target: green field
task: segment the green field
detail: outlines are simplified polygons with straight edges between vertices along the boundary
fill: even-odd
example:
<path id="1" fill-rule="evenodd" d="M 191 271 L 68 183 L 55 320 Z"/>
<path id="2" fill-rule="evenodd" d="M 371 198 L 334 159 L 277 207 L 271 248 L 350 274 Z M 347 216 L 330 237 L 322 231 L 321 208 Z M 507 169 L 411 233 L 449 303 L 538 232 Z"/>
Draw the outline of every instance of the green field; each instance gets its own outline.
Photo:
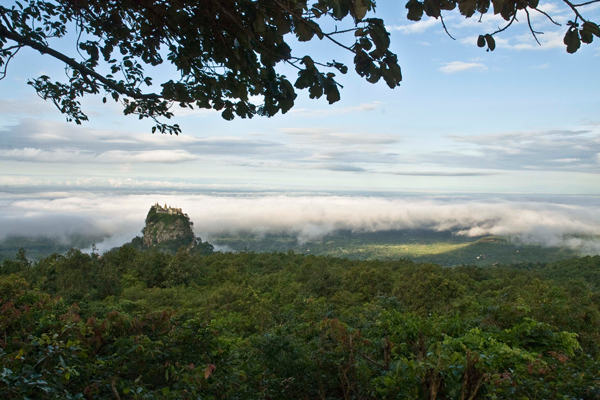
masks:
<path id="1" fill-rule="evenodd" d="M 326 255 L 354 259 L 375 259 L 388 260 L 405 258 L 421 262 L 429 262 L 447 266 L 470 264 L 482 266 L 497 264 L 509 264 L 525 262 L 551 262 L 579 256 L 575 251 L 559 247 L 525 246 L 514 243 L 507 238 L 494 236 L 473 238 L 455 235 L 450 232 L 438 232 L 427 230 L 397 230 L 393 231 L 367 232 L 359 233 L 348 231 L 340 231 L 329 234 L 317 240 L 300 242 L 296 236 L 288 234 L 278 234 L 260 235 L 249 233 L 233 235 L 225 235 L 209 238 L 210 242 L 223 250 L 267 252 L 291 250 L 303 254 Z"/>
<path id="2" fill-rule="evenodd" d="M 366 245 L 356 249 L 360 253 L 365 253 L 373 255 L 374 258 L 405 257 L 420 257 L 451 252 L 469 246 L 469 243 L 454 243 L 440 242 L 438 243 L 428 243 L 422 244 L 416 243 L 380 245 L 374 244 L 370 245 Z M 346 254 L 351 254 L 348 250 L 340 249 L 340 255 Z"/>
<path id="3" fill-rule="evenodd" d="M 289 234 L 273 234 L 261 235 L 248 232 L 244 233 L 214 236 L 206 239 L 222 251 L 286 252 L 291 251 L 302 254 L 324 255 L 359 260 L 378 259 L 382 260 L 409 259 L 420 262 L 436 263 L 445 266 L 468 264 L 482 266 L 498 264 L 510 264 L 528 262 L 552 262 L 576 257 L 582 255 L 570 249 L 557 247 L 526 246 L 511 242 L 510 238 L 489 236 L 474 238 L 454 235 L 450 232 L 437 232 L 429 230 L 397 230 L 395 231 L 364 232 L 338 231 L 317 239 L 306 241 L 299 241 L 297 235 Z M 75 236 L 64 239 L 38 237 L 40 238 L 13 237 L 0 242 L 0 260 L 12 258 L 22 246 L 30 259 L 39 259 L 54 253 L 63 253 L 72 248 L 88 248 L 101 241 L 101 237 L 90 237 Z"/>

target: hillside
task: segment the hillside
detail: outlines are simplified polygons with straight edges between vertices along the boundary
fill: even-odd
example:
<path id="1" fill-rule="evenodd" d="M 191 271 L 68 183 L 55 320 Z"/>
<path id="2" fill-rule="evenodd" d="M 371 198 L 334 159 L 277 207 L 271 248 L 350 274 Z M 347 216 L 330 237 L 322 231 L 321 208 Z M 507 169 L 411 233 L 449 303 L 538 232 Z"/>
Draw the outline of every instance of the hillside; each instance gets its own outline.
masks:
<path id="1" fill-rule="evenodd" d="M 250 399 L 427 398 L 476 399 L 555 398 L 600 399 L 600 329 L 600 293 L 577 277 L 600 273 L 597 256 L 530 268 L 526 266 L 466 267 L 449 268 L 408 261 L 365 261 L 282 253 L 218 253 L 207 255 L 183 248 L 173 255 L 152 249 L 141 252 L 128 245 L 99 256 L 74 250 L 30 264 L 21 254 L 18 260 L 3 263 L 0 272 L 0 320 L 3 333 L 0 354 L 0 389 L 5 399 L 40 398 Z M 574 271 L 581 272 L 572 282 L 568 276 Z M 548 270 L 555 280 L 544 278 Z"/>
<path id="2" fill-rule="evenodd" d="M 173 214 L 168 214 L 157 204 L 149 209 L 145 222 L 145 226 L 142 231 L 143 234 L 142 241 L 143 246 L 147 248 L 152 247 L 156 247 L 160 249 L 176 251 L 180 246 L 189 246 L 193 244 L 195 240 L 195 236 L 193 230 L 193 224 L 187 215 L 180 212 Z"/>

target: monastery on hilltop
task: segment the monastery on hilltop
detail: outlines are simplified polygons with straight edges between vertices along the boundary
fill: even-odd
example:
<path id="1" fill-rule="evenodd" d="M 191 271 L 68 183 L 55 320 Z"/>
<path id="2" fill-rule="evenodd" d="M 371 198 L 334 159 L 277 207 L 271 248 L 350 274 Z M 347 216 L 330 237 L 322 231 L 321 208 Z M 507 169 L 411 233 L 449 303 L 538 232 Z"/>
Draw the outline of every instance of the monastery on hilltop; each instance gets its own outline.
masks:
<path id="1" fill-rule="evenodd" d="M 179 215 L 182 215 L 186 217 L 188 215 L 183 213 L 181 208 L 173 208 L 169 206 L 168 207 L 166 203 L 164 207 L 163 207 L 157 202 L 156 204 L 151 207 L 151 208 L 155 210 L 157 214 Z"/>

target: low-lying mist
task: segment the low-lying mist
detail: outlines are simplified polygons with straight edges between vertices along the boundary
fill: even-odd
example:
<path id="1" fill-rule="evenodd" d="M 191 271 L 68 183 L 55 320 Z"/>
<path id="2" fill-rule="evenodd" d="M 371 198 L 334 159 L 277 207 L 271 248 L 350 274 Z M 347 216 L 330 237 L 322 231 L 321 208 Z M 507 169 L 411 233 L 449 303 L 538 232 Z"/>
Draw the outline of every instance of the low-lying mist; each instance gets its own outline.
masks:
<path id="1" fill-rule="evenodd" d="M 458 235 L 477 237 L 487 235 L 509 236 L 514 242 L 547 246 L 565 246 L 585 254 L 600 254 L 600 204 L 595 197 L 525 198 L 506 198 L 478 196 L 426 196 L 384 197 L 317 195 L 207 195 L 173 194 L 169 195 L 139 194 L 124 195 L 101 193 L 46 193 L 20 195 L 0 193 L 0 241 L 10 236 L 49 237 L 66 240 L 74 235 L 106 238 L 97 244 L 99 250 L 104 251 L 127 242 L 140 233 L 149 207 L 156 201 L 183 208 L 195 224 L 195 233 L 206 241 L 218 235 L 251 232 L 256 234 L 279 233 L 293 234 L 302 242 L 318 239 L 329 233 L 342 229 L 363 232 L 408 229 L 428 229 L 436 231 L 451 231 Z"/>

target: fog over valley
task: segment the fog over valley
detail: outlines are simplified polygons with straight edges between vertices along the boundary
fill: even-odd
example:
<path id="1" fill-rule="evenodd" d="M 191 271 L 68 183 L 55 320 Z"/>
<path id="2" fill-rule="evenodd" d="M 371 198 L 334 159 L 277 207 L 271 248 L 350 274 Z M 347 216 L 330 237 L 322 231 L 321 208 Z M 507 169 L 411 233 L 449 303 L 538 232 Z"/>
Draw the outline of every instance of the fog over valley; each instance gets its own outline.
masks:
<path id="1" fill-rule="evenodd" d="M 350 230 L 354 232 L 372 232 L 392 230 L 421 229 L 436 231 L 451 231 L 456 235 L 470 237 L 491 235 L 508 236 L 514 243 L 565 246 L 585 254 L 600 254 L 600 205 L 598 196 L 574 196 L 410 195 L 379 196 L 316 194 L 258 194 L 254 193 L 216 194 L 122 194 L 122 193 L 72 192 L 43 192 L 23 194 L 1 193 L 0 198 L 0 240 L 15 236 L 56 238 L 68 244 L 69 238 L 77 234 L 94 238 L 100 251 L 104 251 L 127 242 L 140 234 L 149 206 L 157 202 L 183 208 L 195 224 L 195 234 L 206 241 L 218 235 L 251 232 L 257 234 L 278 233 L 295 235 L 300 242 L 318 239 L 337 230 Z"/>

